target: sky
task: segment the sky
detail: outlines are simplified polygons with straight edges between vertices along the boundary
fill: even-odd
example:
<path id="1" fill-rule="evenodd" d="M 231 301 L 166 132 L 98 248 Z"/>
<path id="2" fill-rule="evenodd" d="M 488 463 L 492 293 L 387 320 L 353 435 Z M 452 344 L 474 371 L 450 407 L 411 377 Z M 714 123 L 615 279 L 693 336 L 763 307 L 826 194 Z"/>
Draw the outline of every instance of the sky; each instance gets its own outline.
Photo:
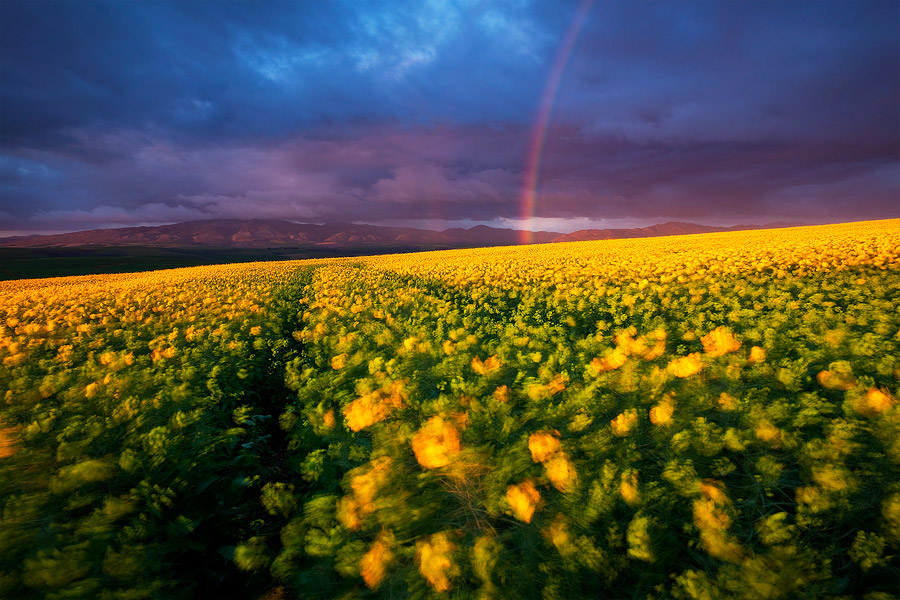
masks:
<path id="1" fill-rule="evenodd" d="M 681 0 L 394 0 L 387 2 L 352 0 L 95 1 L 3 0 L 0 4 L 0 235 L 156 224 L 215 218 L 274 218 L 303 222 L 352 222 L 439 228 L 479 224 L 566 232 L 589 227 L 633 227 L 674 220 L 723 225 L 782 221 L 815 223 L 900 217 L 900 2 L 873 0 Z"/>

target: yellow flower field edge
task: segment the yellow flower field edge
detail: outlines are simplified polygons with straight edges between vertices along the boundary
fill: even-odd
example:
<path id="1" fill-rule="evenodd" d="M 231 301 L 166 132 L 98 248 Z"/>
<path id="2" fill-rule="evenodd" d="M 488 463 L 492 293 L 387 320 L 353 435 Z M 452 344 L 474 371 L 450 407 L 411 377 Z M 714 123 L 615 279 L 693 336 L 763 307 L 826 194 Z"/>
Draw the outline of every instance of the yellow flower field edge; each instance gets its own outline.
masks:
<path id="1" fill-rule="evenodd" d="M 900 328 L 900 220 L 778 230 L 456 251 L 310 263 L 277 263 L 162 272 L 134 277 L 35 281 L 3 286 L 2 382 L 8 390 L 0 422 L 0 534 L 0 582 L 12 597 L 174 598 L 218 595 L 257 598 L 454 597 L 471 598 L 815 598 L 885 600 L 895 597 L 900 574 Z"/>
<path id="2" fill-rule="evenodd" d="M 0 598 L 193 598 L 215 589 L 266 589 L 268 580 L 256 584 L 232 565 L 236 540 L 272 532 L 261 525 L 268 514 L 258 491 L 274 466 L 266 464 L 278 448 L 276 417 L 283 408 L 282 365 L 296 344 L 274 316 L 290 313 L 281 306 L 286 294 L 301 291 L 310 272 L 274 263 L 6 283 L 0 285 L 0 380 L 3 396 L 0 425 Z"/>

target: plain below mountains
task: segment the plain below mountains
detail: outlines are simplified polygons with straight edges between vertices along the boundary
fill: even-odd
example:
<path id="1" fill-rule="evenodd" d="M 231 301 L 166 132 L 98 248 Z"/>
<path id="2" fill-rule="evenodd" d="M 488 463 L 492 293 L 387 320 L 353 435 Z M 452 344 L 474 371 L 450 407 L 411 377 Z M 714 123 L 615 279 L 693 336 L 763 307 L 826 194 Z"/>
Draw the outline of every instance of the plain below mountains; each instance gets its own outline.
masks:
<path id="1" fill-rule="evenodd" d="M 282 220 L 252 220 L 221 219 L 179 223 L 170 225 L 91 230 L 49 235 L 35 235 L 0 238 L 0 248 L 56 248 L 133 246 L 162 248 L 208 246 L 223 248 L 315 248 L 337 252 L 343 248 L 400 248 L 409 250 L 478 247 L 538 243 L 635 238 L 795 226 L 799 223 L 779 223 L 725 227 L 673 222 L 633 229 L 586 229 L 567 234 L 543 231 L 534 232 L 479 226 L 467 229 L 453 228 L 441 231 L 351 224 L 303 224 Z"/>

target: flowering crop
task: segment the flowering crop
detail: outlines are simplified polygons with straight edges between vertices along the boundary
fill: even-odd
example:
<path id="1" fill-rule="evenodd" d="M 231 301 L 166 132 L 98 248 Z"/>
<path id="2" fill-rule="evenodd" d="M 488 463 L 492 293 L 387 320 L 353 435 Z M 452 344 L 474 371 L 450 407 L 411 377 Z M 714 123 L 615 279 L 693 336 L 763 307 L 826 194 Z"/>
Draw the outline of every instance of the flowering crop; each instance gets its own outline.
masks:
<path id="1" fill-rule="evenodd" d="M 0 533 L 10 540 L 0 550 L 0 584 L 14 596 L 180 597 L 206 587 L 244 589 L 252 597 L 354 597 L 358 595 L 511 598 L 891 598 L 900 577 L 900 319 L 900 221 L 787 229 L 181 270 L 131 276 L 44 280 L 0 285 L 5 406 L 0 414 Z"/>

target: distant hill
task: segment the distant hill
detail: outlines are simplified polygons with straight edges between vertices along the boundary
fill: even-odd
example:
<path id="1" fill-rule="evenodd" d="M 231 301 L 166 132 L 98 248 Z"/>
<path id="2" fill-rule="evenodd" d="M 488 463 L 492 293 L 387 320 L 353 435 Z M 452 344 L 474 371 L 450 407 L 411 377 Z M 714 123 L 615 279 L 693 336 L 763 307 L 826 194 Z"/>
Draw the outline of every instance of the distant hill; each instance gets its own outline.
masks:
<path id="1" fill-rule="evenodd" d="M 580 230 L 554 238 L 552 242 L 560 242 L 617 239 L 666 236 L 730 231 L 790 227 L 803 225 L 803 223 L 772 223 L 764 225 L 742 225 L 727 227 L 711 226 L 680 222 L 669 222 L 641 228 L 623 229 L 588 229 Z"/>
<path id="2" fill-rule="evenodd" d="M 217 220 L 195 221 L 160 226 L 99 229 L 52 235 L 37 235 L 0 238 L 0 246 L 26 248 L 51 247 L 106 246 L 159 246 L 163 247 L 208 246 L 251 248 L 313 246 L 348 247 L 373 246 L 411 246 L 466 247 L 517 244 L 523 231 L 478 226 L 469 229 L 455 228 L 442 231 L 349 224 L 301 224 L 280 220 L 251 220 L 221 219 Z M 535 243 L 549 242 L 562 235 L 557 232 L 535 232 L 532 237 Z"/>
<path id="3" fill-rule="evenodd" d="M 453 228 L 441 231 L 338 223 L 320 225 L 295 223 L 282 220 L 259 220 L 217 219 L 158 226 L 99 229 L 52 235 L 37 235 L 0 238 L 0 247 L 15 248 L 54 248 L 131 246 L 158 247 L 212 246 L 234 248 L 279 248 L 312 247 L 335 249 L 372 247 L 439 248 L 477 247 L 519 244 L 525 235 L 535 243 L 634 238 L 793 226 L 799 224 L 787 223 L 752 226 L 720 227 L 674 222 L 633 229 L 586 229 L 567 234 L 543 231 L 530 233 L 519 230 L 495 228 L 481 225 L 467 229 Z"/>

